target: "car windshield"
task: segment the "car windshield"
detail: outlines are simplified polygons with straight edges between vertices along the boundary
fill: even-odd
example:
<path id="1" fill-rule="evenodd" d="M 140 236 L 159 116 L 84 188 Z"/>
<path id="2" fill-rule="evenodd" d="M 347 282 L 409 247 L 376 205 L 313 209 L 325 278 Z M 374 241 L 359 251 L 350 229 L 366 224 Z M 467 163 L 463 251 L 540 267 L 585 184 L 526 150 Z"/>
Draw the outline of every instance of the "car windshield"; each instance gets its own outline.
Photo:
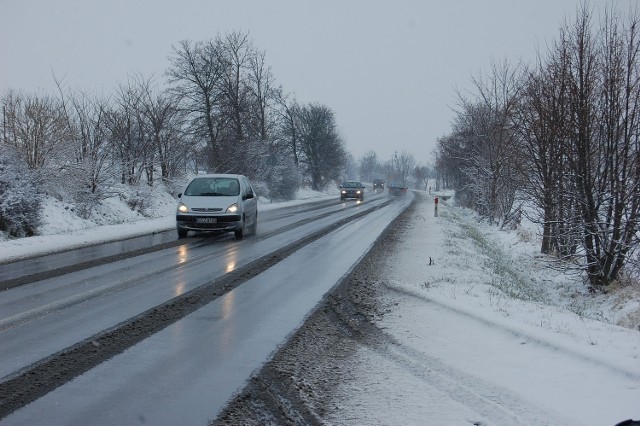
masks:
<path id="1" fill-rule="evenodd" d="M 345 182 L 343 185 L 344 188 L 360 188 L 361 186 L 362 185 L 358 182 Z"/>
<path id="2" fill-rule="evenodd" d="M 230 178 L 202 177 L 200 178 L 195 178 L 188 186 L 185 191 L 185 195 L 190 196 L 237 196 L 239 193 L 239 183 L 237 178 Z"/>

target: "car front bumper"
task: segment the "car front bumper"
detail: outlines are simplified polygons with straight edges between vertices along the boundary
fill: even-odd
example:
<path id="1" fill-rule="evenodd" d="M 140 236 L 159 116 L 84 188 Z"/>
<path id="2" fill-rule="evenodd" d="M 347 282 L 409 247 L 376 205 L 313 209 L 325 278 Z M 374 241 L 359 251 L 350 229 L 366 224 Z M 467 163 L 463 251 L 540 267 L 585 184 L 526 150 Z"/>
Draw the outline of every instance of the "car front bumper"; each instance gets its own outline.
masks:
<path id="1" fill-rule="evenodd" d="M 341 198 L 362 198 L 364 194 L 363 192 L 357 193 L 354 191 L 344 191 L 346 192 L 341 192 Z"/>
<path id="2" fill-rule="evenodd" d="M 242 217 L 236 214 L 220 215 L 200 215 L 178 214 L 176 217 L 176 225 L 179 229 L 198 231 L 234 231 L 242 228 Z"/>

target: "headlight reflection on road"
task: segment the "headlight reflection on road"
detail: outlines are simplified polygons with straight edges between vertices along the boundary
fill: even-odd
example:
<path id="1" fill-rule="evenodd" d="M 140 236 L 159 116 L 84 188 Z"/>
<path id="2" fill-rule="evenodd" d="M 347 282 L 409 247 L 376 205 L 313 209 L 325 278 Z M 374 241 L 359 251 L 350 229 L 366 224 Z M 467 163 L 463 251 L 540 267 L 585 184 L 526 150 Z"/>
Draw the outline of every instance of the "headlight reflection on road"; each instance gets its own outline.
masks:
<path id="1" fill-rule="evenodd" d="M 178 263 L 178 264 L 182 264 L 187 262 L 189 253 L 189 251 L 186 244 L 178 247 L 178 253 L 177 251 L 178 259 L 177 257 Z"/>
<path id="2" fill-rule="evenodd" d="M 178 247 L 177 255 L 177 259 L 178 265 L 184 264 L 188 261 L 189 255 L 189 251 L 186 245 L 182 245 Z M 174 288 L 174 292 L 175 296 L 179 296 L 183 294 L 185 290 L 186 285 L 186 281 L 184 279 L 180 279 L 176 284 Z M 181 276 L 184 271 L 180 271 Z"/>
<path id="3" fill-rule="evenodd" d="M 237 253 L 235 250 L 228 252 L 226 258 L 226 263 L 225 272 L 228 273 L 234 271 L 236 268 L 237 257 Z"/>
<path id="4" fill-rule="evenodd" d="M 222 302 L 222 320 L 228 320 L 233 313 L 235 302 L 234 304 L 235 293 L 232 291 L 223 296 Z"/>
<path id="5" fill-rule="evenodd" d="M 179 296 L 183 294 L 185 289 L 186 283 L 183 281 L 181 281 L 175 286 L 174 291 L 175 296 Z"/>
<path id="6" fill-rule="evenodd" d="M 235 310 L 235 292 L 232 290 L 219 299 L 220 304 L 219 309 L 220 321 L 213 323 L 217 331 L 217 338 L 215 342 L 215 350 L 220 355 L 228 355 L 231 351 L 234 345 L 234 341 L 238 339 L 238 331 L 237 326 L 238 319 Z"/>

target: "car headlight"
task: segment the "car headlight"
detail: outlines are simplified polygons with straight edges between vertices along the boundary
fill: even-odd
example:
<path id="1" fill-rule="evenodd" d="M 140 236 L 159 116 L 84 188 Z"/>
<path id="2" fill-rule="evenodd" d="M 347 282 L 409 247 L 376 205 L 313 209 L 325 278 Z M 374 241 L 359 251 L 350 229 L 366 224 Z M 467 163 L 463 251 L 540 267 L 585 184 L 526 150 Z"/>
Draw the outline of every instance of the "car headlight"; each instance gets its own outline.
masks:
<path id="1" fill-rule="evenodd" d="M 229 213 L 233 213 L 237 212 L 239 208 L 237 204 L 238 203 L 235 203 L 233 204 L 227 208 L 226 212 Z"/>
<path id="2" fill-rule="evenodd" d="M 181 213 L 185 213 L 189 212 L 189 208 L 183 203 L 179 203 L 177 210 Z"/>
<path id="3" fill-rule="evenodd" d="M 359 194 L 362 192 L 359 190 L 355 192 L 358 194 Z"/>
<path id="4" fill-rule="evenodd" d="M 341 192 L 342 194 L 346 194 L 346 190 L 342 190 Z"/>

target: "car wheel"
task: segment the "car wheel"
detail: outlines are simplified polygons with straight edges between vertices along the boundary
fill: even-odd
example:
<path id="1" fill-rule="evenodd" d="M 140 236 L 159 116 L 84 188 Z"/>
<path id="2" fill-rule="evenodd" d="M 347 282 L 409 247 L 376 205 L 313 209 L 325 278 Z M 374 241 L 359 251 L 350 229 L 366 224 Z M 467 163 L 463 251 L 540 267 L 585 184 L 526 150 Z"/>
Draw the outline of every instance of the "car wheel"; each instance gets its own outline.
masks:
<path id="1" fill-rule="evenodd" d="M 238 229 L 234 231 L 235 237 L 238 241 L 239 240 L 243 239 L 245 232 L 245 220 L 243 216 L 242 223 L 240 229 Z"/>
<path id="2" fill-rule="evenodd" d="M 189 231 L 184 229 L 178 228 L 177 228 L 178 238 L 183 238 L 187 237 L 188 232 Z"/>

